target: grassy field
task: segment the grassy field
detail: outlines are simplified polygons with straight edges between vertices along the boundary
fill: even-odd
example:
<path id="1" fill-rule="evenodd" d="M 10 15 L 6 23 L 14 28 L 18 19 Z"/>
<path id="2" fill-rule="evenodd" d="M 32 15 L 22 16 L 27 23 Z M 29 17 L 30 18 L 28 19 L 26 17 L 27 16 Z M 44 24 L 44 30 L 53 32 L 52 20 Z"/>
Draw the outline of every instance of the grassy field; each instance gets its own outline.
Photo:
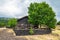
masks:
<path id="1" fill-rule="evenodd" d="M 56 29 L 53 29 L 51 34 L 38 35 L 33 35 L 21 36 L 16 36 L 13 30 L 12 29 L 8 29 L 4 28 L 5 29 L 1 28 L 0 29 L 0 40 L 60 40 L 60 27 L 56 27 Z"/>

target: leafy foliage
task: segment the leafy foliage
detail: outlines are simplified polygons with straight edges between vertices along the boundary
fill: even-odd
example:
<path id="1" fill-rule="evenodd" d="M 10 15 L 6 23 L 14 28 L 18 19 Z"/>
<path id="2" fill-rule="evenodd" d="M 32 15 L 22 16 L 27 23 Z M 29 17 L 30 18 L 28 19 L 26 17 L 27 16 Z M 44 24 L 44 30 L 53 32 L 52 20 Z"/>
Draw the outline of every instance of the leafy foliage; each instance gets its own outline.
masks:
<path id="1" fill-rule="evenodd" d="M 45 3 L 47 2 L 44 2 L 40 3 L 31 3 L 29 8 L 28 6 L 28 11 L 29 17 L 28 15 L 29 21 L 28 19 L 29 23 L 30 23 L 34 25 L 39 25 L 44 24 L 48 26 L 50 28 L 55 28 L 56 22 L 55 16 L 56 16 L 54 12 L 51 7 L 47 4 Z"/>
<path id="2" fill-rule="evenodd" d="M 32 28 L 32 26 L 29 31 L 30 36 L 31 35 L 35 33 L 34 32 Z"/>
<path id="3" fill-rule="evenodd" d="M 0 18 L 0 27 L 2 27 L 6 26 L 7 22 L 6 24 L 7 21 L 6 18 Z"/>
<path id="4" fill-rule="evenodd" d="M 58 24 L 56 25 L 60 25 L 60 21 L 56 23 Z"/>
<path id="5" fill-rule="evenodd" d="M 12 18 L 10 20 L 9 18 L 7 25 L 9 26 L 6 26 L 12 28 L 16 26 L 17 22 L 17 19 L 13 18 Z"/>
<path id="6" fill-rule="evenodd" d="M 11 27 L 9 28 L 15 27 L 17 23 L 17 19 L 13 18 L 0 18 L 0 27 L 5 27 L 3 26 L 7 27 Z"/>
<path id="7" fill-rule="evenodd" d="M 56 19 L 52 19 L 54 20 L 48 22 L 46 25 L 50 27 L 48 28 L 52 28 L 55 29 L 56 23 Z"/>

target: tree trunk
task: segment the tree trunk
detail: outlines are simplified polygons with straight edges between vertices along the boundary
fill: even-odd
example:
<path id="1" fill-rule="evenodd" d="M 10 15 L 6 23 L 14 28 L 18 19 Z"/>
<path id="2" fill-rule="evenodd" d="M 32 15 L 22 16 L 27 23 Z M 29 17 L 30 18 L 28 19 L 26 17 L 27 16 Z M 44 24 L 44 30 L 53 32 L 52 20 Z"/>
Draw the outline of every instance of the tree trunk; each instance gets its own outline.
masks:
<path id="1" fill-rule="evenodd" d="M 40 27 L 41 29 L 41 25 L 40 23 Z"/>

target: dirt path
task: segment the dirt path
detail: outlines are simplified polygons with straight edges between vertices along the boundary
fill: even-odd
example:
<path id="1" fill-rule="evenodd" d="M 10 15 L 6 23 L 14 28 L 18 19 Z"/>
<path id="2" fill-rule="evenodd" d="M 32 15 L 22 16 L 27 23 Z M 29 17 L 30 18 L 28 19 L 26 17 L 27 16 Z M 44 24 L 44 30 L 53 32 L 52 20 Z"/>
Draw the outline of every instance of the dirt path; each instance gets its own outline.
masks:
<path id="1" fill-rule="evenodd" d="M 60 40 L 59 37 L 59 35 L 53 34 L 41 35 L 34 35 L 22 36 L 15 36 L 15 34 L 13 30 L 12 29 L 0 28 L 0 40 Z"/>

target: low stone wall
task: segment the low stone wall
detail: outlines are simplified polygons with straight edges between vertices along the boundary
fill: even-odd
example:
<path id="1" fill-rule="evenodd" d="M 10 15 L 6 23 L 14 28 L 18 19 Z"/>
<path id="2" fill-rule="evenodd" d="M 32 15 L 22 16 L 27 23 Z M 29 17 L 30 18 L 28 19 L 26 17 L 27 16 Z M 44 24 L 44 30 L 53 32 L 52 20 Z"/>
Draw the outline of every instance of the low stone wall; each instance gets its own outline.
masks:
<path id="1" fill-rule="evenodd" d="M 47 28 L 49 29 L 45 28 L 46 29 L 42 28 L 44 29 L 33 29 L 34 33 L 33 35 L 36 35 L 47 34 L 51 33 L 51 29 Z M 18 30 L 14 30 L 14 32 L 15 32 L 17 36 L 24 35 L 29 35 L 29 29 L 22 29 Z"/>

